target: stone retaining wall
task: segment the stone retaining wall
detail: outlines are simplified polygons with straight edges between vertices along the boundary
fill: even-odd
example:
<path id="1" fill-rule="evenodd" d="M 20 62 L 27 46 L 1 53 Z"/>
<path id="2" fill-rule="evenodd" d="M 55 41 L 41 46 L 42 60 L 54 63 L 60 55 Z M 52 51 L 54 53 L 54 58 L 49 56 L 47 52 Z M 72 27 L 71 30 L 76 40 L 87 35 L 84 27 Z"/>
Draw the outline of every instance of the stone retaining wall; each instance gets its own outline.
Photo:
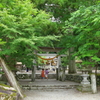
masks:
<path id="1" fill-rule="evenodd" d="M 71 81 L 78 82 L 79 84 L 82 80 L 83 79 L 82 76 L 74 74 L 67 74 L 65 79 Z"/>
<path id="2" fill-rule="evenodd" d="M 65 76 L 65 80 L 67 80 L 80 83 L 82 80 L 83 79 L 81 75 L 79 74 L 66 74 Z M 31 74 L 20 74 L 16 76 L 18 79 L 31 79 Z M 48 78 L 51 79 L 56 79 L 56 74 L 49 74 Z M 97 85 L 99 85 L 100 87 L 100 75 L 98 75 L 97 78 Z M 36 79 L 40 79 L 41 78 L 40 74 L 36 74 Z M 90 77 L 88 79 L 91 83 Z M 0 80 L 1 80 L 1 79 L 0 78 Z"/>
<path id="3" fill-rule="evenodd" d="M 17 79 L 31 79 L 31 74 L 19 74 L 15 77 L 17 77 Z M 56 79 L 56 74 L 49 74 L 48 77 L 50 79 Z M 41 75 L 40 74 L 36 74 L 36 79 L 41 79 Z"/>
<path id="4" fill-rule="evenodd" d="M 66 80 L 72 81 L 80 83 L 82 80 L 83 79 L 81 75 L 73 74 L 67 74 L 66 76 Z M 100 75 L 97 75 L 97 79 L 96 82 L 97 80 L 97 85 L 100 86 Z M 91 79 L 89 75 L 88 79 L 91 84 Z"/>
<path id="5" fill-rule="evenodd" d="M 50 79 L 56 79 L 56 74 L 49 74 L 48 77 Z M 40 74 L 36 74 L 36 79 L 40 79 L 41 78 Z"/>

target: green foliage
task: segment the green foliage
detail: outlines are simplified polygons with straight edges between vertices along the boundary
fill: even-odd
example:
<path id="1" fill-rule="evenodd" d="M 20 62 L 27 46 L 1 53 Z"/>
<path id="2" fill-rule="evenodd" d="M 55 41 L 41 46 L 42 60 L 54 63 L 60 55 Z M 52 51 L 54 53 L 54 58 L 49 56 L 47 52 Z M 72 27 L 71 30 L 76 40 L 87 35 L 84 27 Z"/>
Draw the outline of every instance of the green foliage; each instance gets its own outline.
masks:
<path id="1" fill-rule="evenodd" d="M 99 49 L 98 51 L 100 41 L 98 41 L 99 35 L 99 30 L 95 31 L 94 27 L 92 27 L 90 26 L 94 24 L 91 23 L 91 18 L 89 17 L 93 17 L 94 20 L 93 13 L 95 17 L 95 13 L 90 10 L 88 10 L 88 6 L 89 7 L 93 5 L 97 5 L 100 1 L 98 0 L 86 0 L 88 1 L 80 0 L 32 0 L 39 9 L 42 9 L 51 14 L 57 19 L 57 18 L 59 19 L 58 26 L 58 31 L 55 31 L 59 34 L 63 34 L 61 35 L 62 37 L 57 42 L 53 41 L 54 44 L 59 47 L 64 47 L 64 49 L 59 53 L 65 53 L 70 48 L 74 48 L 74 52 L 73 56 L 80 56 L 80 58 L 86 58 L 88 56 L 90 58 L 95 55 L 99 55 L 98 54 Z M 66 19 L 69 19 L 66 23 L 64 30 L 63 32 L 62 28 L 64 24 Z M 96 27 L 97 28 L 99 28 L 99 23 L 98 25 L 95 21 Z M 93 37 L 92 31 L 94 33 L 96 32 Z M 99 21 L 98 17 L 97 19 L 94 19 Z M 94 59 L 91 59 L 91 61 L 94 61 Z M 98 39 L 95 39 L 96 37 Z M 87 7 L 87 12 L 86 10 Z M 82 10 L 77 10 L 80 9 Z M 76 13 L 71 13 L 74 12 Z M 64 33 L 65 31 L 65 35 Z M 94 36 L 95 38 L 93 38 Z M 99 15 L 98 16 L 99 18 Z M 100 56 L 100 53 L 99 54 Z M 96 62 L 96 59 L 95 60 Z"/>
<path id="2" fill-rule="evenodd" d="M 0 39 L 0 45 L 2 45 L 6 43 L 7 42 L 2 41 L 2 39 Z"/>
<path id="3" fill-rule="evenodd" d="M 59 18 L 61 22 L 63 22 L 70 17 L 70 13 L 74 11 L 78 10 L 79 7 L 84 5 L 84 6 L 88 7 L 89 6 L 94 5 L 98 3 L 99 2 L 96 2 L 100 0 L 87 0 L 89 1 L 80 0 L 82 1 L 78 0 L 31 0 L 36 6 L 37 7 L 40 9 L 46 10 L 47 12 L 52 13 L 52 14 L 55 18 Z"/>
<path id="4" fill-rule="evenodd" d="M 99 29 L 100 21 L 100 9 L 99 11 L 100 7 L 100 4 L 97 5 L 92 6 L 85 8 L 87 7 L 80 7 L 80 9 L 75 12 L 71 14 L 71 19 L 70 17 L 68 21 L 66 21 L 65 32 L 68 36 L 68 34 L 73 36 L 71 37 L 75 37 L 74 38 L 70 38 L 70 41 L 73 41 L 77 41 L 74 43 L 72 42 L 72 44 L 71 46 L 71 42 L 67 43 L 72 47 L 75 47 L 76 53 L 74 53 L 74 56 L 79 56 L 80 58 L 84 58 L 88 57 L 87 61 L 89 62 L 87 63 L 85 60 L 84 65 L 85 63 L 89 64 L 92 63 L 94 64 L 99 63 L 100 59 L 100 36 L 99 32 L 100 28 Z"/>
<path id="5" fill-rule="evenodd" d="M 66 67 L 67 64 L 68 66 L 69 59 L 68 61 L 68 57 L 65 57 L 61 58 L 61 63 L 62 67 Z"/>
<path id="6" fill-rule="evenodd" d="M 57 19 L 55 20 L 59 19 L 58 22 L 54 22 L 56 23 L 58 23 L 53 26 L 55 27 L 49 27 L 51 28 L 47 31 L 56 35 L 60 34 L 58 35 L 62 35 L 62 38 L 59 39 L 59 43 L 57 40 L 57 42 L 53 41 L 56 47 L 59 46 L 57 47 L 62 47 L 62 46 L 66 48 L 65 51 L 69 49 L 68 48 L 70 47 L 70 45 L 76 46 L 74 45 L 79 41 L 75 41 L 78 39 L 74 40 L 73 38 L 75 37 L 71 36 L 73 35 L 69 36 L 65 34 L 64 36 L 64 33 L 62 29 L 64 28 L 62 28 L 64 25 L 66 20 L 71 17 L 71 13 L 77 10 L 82 6 L 85 6 L 85 8 L 90 6 L 93 5 L 97 4 L 99 0 L 86 0 L 88 1 L 80 0 L 82 1 L 78 0 L 31 0 L 35 5 L 38 9 L 42 9 L 49 13 Z M 53 31 L 50 29 L 54 28 Z M 54 30 L 55 28 L 56 30 L 56 31 Z M 71 42 L 70 44 L 68 43 Z M 56 25 L 56 27 L 54 26 Z"/>
<path id="7" fill-rule="evenodd" d="M 0 0 L 0 37 L 2 37 L 2 40 L 6 42 L 6 44 L 1 46 L 2 52 L 0 52 L 0 56 L 4 57 L 6 61 L 10 66 L 14 66 L 17 60 L 18 61 L 22 61 L 24 65 L 25 64 L 29 66 L 32 64 L 32 60 L 36 57 L 33 55 L 33 51 L 38 49 L 39 46 L 60 46 L 65 47 L 65 51 L 66 50 L 71 47 L 75 47 L 75 50 L 78 51 L 75 55 L 81 55 L 85 54 L 87 50 L 91 50 L 90 55 L 91 56 L 92 56 L 98 53 L 97 49 L 99 48 L 99 37 L 100 39 L 99 32 L 99 9 L 96 9 L 96 11 L 91 7 L 86 9 L 88 6 L 96 4 L 99 0 L 93 1 L 95 0 L 89 0 L 84 2 L 84 0 L 74 0 L 45 0 L 30 0 L 33 1 L 27 0 Z M 66 28 L 65 32 L 66 34 L 63 33 L 62 28 L 65 22 L 71 15 L 71 17 L 66 23 Z M 50 18 L 53 16 L 60 21 L 56 22 L 51 22 Z M 92 49 L 95 47 L 95 53 Z M 70 13 L 75 11 L 77 12 L 71 14 Z M 59 41 L 55 41 L 58 40 L 55 38 L 59 38 Z M 84 5 L 85 7 L 79 7 Z M 78 8 L 81 8 L 77 11 L 76 11 Z M 86 43 L 91 43 L 89 44 L 84 44 Z M 70 35 L 68 34 L 71 33 Z"/>
<path id="8" fill-rule="evenodd" d="M 51 15 L 47 14 L 45 11 L 39 10 L 36 8 L 35 8 L 34 4 L 29 1 L 31 0 L 3 0 L 0 5 L 1 10 L 0 11 L 0 37 L 2 37 L 2 40 L 6 42 L 6 44 L 1 47 L 2 51 L 0 52 L 0 56 L 4 58 L 7 64 L 11 67 L 15 66 L 16 62 L 19 61 L 24 62 L 22 63 L 27 65 L 25 66 L 31 66 L 32 64 L 33 58 L 35 58 L 33 51 L 38 49 L 39 46 L 48 46 L 49 43 L 50 47 L 52 45 L 52 41 L 50 40 L 54 40 L 56 41 L 58 37 L 54 35 L 49 33 L 49 36 L 48 34 L 48 30 L 53 31 L 53 30 L 57 31 L 57 27 L 55 23 L 53 24 L 50 19 Z"/>

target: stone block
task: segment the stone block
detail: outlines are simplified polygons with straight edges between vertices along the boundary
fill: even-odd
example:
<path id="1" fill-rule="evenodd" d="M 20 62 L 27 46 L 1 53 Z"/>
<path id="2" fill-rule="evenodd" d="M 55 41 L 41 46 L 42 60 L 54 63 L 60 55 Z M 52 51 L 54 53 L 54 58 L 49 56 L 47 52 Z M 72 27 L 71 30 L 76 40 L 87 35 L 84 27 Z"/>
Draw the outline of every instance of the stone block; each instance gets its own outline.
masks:
<path id="1" fill-rule="evenodd" d="M 78 90 L 82 92 L 92 92 L 91 85 L 81 85 L 77 87 L 77 91 Z"/>

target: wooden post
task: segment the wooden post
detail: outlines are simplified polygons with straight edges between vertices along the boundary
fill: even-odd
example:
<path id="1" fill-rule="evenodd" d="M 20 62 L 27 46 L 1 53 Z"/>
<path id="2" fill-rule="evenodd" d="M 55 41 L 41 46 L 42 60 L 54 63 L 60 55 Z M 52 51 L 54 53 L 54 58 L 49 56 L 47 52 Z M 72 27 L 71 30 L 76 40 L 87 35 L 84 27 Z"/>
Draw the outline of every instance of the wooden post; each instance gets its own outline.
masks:
<path id="1" fill-rule="evenodd" d="M 35 69 L 33 65 L 32 68 L 31 80 L 33 83 L 35 80 L 34 69 Z"/>
<path id="2" fill-rule="evenodd" d="M 56 80 L 58 80 L 58 68 L 56 68 Z"/>
<path id="3" fill-rule="evenodd" d="M 35 64 L 36 64 L 34 59 L 33 63 L 34 62 L 34 65 L 32 67 L 32 72 L 31 81 L 34 82 L 35 80 L 36 69 L 36 65 Z"/>
<path id="4" fill-rule="evenodd" d="M 31 80 L 33 82 L 34 82 L 36 77 L 36 67 L 37 61 L 37 57 L 36 55 L 33 61 L 32 71 Z M 34 54 L 37 55 L 37 53 L 38 52 L 34 51 Z"/>
<path id="5" fill-rule="evenodd" d="M 59 55 L 58 58 L 58 64 L 57 62 L 58 70 L 58 80 L 60 80 L 60 71 L 61 59 Z"/>

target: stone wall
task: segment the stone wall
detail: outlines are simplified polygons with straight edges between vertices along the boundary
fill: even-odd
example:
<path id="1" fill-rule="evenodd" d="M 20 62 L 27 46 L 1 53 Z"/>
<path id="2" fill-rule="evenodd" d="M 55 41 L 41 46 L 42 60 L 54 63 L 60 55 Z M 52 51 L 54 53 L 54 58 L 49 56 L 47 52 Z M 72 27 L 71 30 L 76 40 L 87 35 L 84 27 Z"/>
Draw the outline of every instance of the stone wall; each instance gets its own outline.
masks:
<path id="1" fill-rule="evenodd" d="M 31 79 L 31 74 L 19 74 L 15 77 L 17 77 L 17 79 Z M 48 77 L 50 79 L 56 79 L 56 74 L 49 74 Z M 40 74 L 36 74 L 36 79 L 41 79 L 41 75 Z"/>
<path id="2" fill-rule="evenodd" d="M 48 74 L 48 78 L 51 79 L 56 79 L 56 74 Z M 36 79 L 40 79 L 41 78 L 40 74 L 36 74 Z"/>
<path id="3" fill-rule="evenodd" d="M 66 80 L 72 81 L 76 82 L 81 83 L 82 79 L 83 79 L 81 75 L 75 74 L 66 74 Z M 97 84 L 99 87 L 100 85 L 100 75 L 97 75 L 97 80 L 96 78 Z M 91 84 L 91 79 L 89 75 L 88 79 Z"/>
<path id="4" fill-rule="evenodd" d="M 79 74 L 66 74 L 65 76 L 65 80 L 67 80 L 80 83 L 82 80 L 83 79 L 81 75 Z M 19 79 L 31 79 L 31 74 L 18 74 L 16 77 Z M 48 78 L 51 79 L 56 79 L 56 74 L 49 74 Z M 100 75 L 98 75 L 97 78 L 97 85 L 99 85 L 100 87 Z M 36 74 L 36 79 L 41 79 L 41 78 L 40 74 Z M 91 83 L 90 77 L 88 79 Z M 61 74 L 61 76 L 62 76 L 62 75 Z M 1 79 L 0 78 L 0 80 L 1 80 Z"/>
<path id="5" fill-rule="evenodd" d="M 66 80 L 72 81 L 80 83 L 82 80 L 83 79 L 82 76 L 75 74 L 66 74 Z"/>

